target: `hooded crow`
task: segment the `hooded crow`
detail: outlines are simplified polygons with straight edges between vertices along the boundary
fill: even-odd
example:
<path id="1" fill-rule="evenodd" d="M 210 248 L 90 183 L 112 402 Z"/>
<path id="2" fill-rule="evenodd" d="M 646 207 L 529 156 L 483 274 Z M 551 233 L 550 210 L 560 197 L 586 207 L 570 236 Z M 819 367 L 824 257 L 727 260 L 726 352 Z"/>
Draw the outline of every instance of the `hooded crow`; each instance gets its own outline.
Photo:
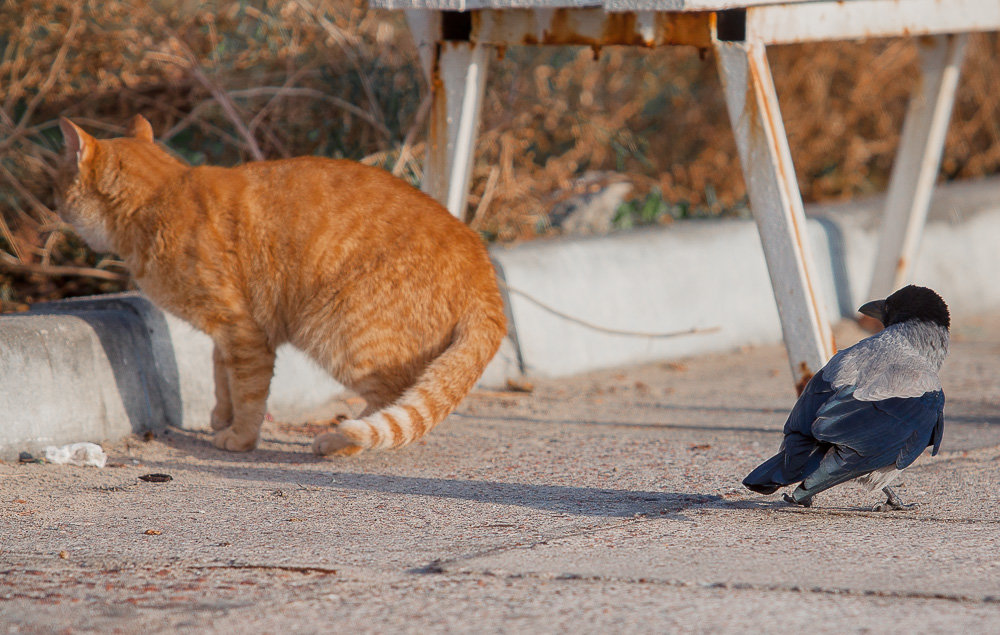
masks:
<path id="1" fill-rule="evenodd" d="M 870 490 L 881 488 L 888 500 L 874 508 L 878 510 L 907 508 L 889 486 L 903 468 L 909 466 L 930 445 L 934 456 L 939 450 L 944 427 L 943 410 L 945 400 L 938 373 L 948 351 L 950 318 L 947 306 L 938 294 L 927 288 L 909 285 L 883 299 L 864 304 L 858 311 L 881 321 L 885 329 L 836 354 L 809 382 L 791 411 L 783 428 L 784 438 L 778 454 L 761 464 L 744 479 L 743 485 L 756 492 L 769 495 L 784 486 L 801 482 L 791 495 L 783 495 L 787 502 L 809 507 L 815 494 L 855 478 Z"/>

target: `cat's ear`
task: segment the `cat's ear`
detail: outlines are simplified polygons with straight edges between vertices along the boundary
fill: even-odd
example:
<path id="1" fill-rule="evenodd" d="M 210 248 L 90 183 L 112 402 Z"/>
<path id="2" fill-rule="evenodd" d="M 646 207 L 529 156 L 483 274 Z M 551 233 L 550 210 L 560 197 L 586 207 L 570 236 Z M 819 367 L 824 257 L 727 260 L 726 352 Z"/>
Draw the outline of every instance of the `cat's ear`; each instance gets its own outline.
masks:
<path id="1" fill-rule="evenodd" d="M 152 126 L 142 115 L 137 114 L 131 119 L 129 127 L 129 135 L 145 141 L 152 142 L 154 138 Z"/>
<path id="2" fill-rule="evenodd" d="M 65 118 L 60 118 L 60 126 L 66 145 L 67 155 L 75 157 L 78 165 L 89 159 L 93 156 L 96 140 L 77 125 Z"/>

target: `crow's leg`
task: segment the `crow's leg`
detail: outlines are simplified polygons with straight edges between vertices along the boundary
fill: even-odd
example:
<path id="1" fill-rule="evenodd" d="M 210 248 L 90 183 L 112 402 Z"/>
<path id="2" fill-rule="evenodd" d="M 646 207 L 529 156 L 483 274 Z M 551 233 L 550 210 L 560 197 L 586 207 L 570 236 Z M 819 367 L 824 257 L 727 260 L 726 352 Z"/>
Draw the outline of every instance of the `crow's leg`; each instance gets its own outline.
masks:
<path id="1" fill-rule="evenodd" d="M 786 494 L 788 493 L 783 494 L 783 500 L 788 503 L 804 507 L 811 507 L 812 503 L 812 495 L 805 495 L 800 498 L 795 496 L 801 492 L 804 494 L 804 489 L 800 486 L 794 491 L 792 495 Z"/>
<path id="2" fill-rule="evenodd" d="M 858 477 L 865 472 L 859 472 L 851 468 L 848 459 L 843 458 L 841 449 L 837 446 L 832 446 L 827 451 L 816 470 L 809 474 L 790 495 L 785 495 L 784 500 L 790 503 L 805 507 L 811 506 L 815 495 L 840 484 Z"/>
<path id="3" fill-rule="evenodd" d="M 903 503 L 896 493 L 888 486 L 886 486 L 881 490 L 887 495 L 887 499 L 885 503 L 878 504 L 873 507 L 873 511 L 902 510 L 912 509 L 918 506 L 918 503 L 907 504 Z"/>

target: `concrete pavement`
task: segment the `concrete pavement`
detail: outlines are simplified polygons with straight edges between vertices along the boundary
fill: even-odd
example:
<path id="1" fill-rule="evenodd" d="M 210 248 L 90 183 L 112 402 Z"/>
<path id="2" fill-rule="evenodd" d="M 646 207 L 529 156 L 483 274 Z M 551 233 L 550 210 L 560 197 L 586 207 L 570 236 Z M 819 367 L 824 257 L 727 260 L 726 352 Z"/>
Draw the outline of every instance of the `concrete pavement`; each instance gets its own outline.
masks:
<path id="1" fill-rule="evenodd" d="M 851 483 L 819 497 L 812 509 L 790 508 L 773 497 L 754 496 L 739 485 L 745 473 L 776 450 L 785 413 L 794 401 L 780 345 L 538 382 L 531 393 L 475 391 L 452 416 L 423 440 L 405 449 L 326 461 L 308 454 L 310 438 L 323 424 L 266 424 L 261 448 L 252 454 L 229 454 L 211 447 L 207 432 L 169 428 L 150 441 L 132 437 L 108 447 L 110 466 L 102 469 L 0 462 L 0 632 L 604 632 L 731 632 L 764 631 L 857 632 L 997 632 L 1000 628 L 1000 314 L 960 320 L 942 376 L 948 398 L 944 446 L 938 457 L 923 456 L 905 474 L 899 494 L 922 505 L 912 512 L 867 512 L 878 499 Z M 846 346 L 862 335 L 856 328 L 840 326 L 837 342 Z M 171 474 L 166 484 L 138 480 L 147 473 Z"/>

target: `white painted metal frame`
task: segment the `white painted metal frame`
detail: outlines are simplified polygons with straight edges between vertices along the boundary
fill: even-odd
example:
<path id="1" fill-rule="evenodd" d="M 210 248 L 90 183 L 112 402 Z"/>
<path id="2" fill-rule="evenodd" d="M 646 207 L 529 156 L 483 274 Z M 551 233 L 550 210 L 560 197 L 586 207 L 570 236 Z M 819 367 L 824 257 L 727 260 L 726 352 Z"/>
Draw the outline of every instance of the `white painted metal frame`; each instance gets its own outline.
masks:
<path id="1" fill-rule="evenodd" d="M 717 41 L 715 49 L 730 119 L 735 136 L 750 200 L 750 207 L 757 224 L 771 280 L 793 376 L 800 391 L 811 376 L 834 354 L 832 334 L 821 294 L 817 293 L 814 261 L 806 233 L 806 220 L 773 82 L 763 44 L 759 42 L 731 42 Z"/>
<path id="2" fill-rule="evenodd" d="M 483 96 L 490 52 L 493 48 L 488 45 L 469 42 L 441 42 L 441 21 L 435 14 L 424 11 L 409 10 L 407 20 L 415 41 L 432 95 L 430 126 L 422 189 L 441 202 L 454 215 L 464 220 Z"/>
<path id="3" fill-rule="evenodd" d="M 904 285 L 910 278 L 930 203 L 932 192 L 939 168 L 967 39 L 965 34 L 934 37 L 930 44 L 923 42 L 921 46 L 922 83 L 910 101 L 889 185 L 885 211 L 868 298 L 882 298 Z"/>
<path id="4" fill-rule="evenodd" d="M 805 216 L 764 47 L 769 44 L 909 35 L 937 35 L 921 52 L 923 81 L 911 101 L 893 174 L 870 297 L 883 297 L 906 281 L 916 252 L 940 159 L 966 40 L 965 32 L 1000 30 L 1000 3 L 996 0 L 553 0 L 369 0 L 377 8 L 406 8 L 434 98 L 424 188 L 458 217 L 464 216 L 489 50 L 494 45 L 535 43 L 596 45 L 635 44 L 645 45 L 684 44 L 714 48 L 754 216 L 760 232 L 794 379 L 800 387 L 834 352 L 831 332 L 816 284 L 815 266 L 805 234 Z M 473 11 L 472 32 L 466 42 L 441 41 L 441 10 Z M 716 36 L 716 23 L 722 15 L 742 33 Z"/>

